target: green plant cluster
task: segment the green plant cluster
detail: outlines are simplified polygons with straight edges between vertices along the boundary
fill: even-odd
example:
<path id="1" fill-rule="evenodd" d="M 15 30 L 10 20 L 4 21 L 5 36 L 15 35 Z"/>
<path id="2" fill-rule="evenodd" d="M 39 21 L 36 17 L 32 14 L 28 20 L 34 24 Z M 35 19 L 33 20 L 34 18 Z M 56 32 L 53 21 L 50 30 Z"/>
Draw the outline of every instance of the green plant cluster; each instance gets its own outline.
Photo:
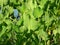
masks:
<path id="1" fill-rule="evenodd" d="M 60 45 L 60 0 L 0 0 L 0 45 Z M 14 16 L 14 9 L 17 9 L 20 17 L 18 21 Z"/>

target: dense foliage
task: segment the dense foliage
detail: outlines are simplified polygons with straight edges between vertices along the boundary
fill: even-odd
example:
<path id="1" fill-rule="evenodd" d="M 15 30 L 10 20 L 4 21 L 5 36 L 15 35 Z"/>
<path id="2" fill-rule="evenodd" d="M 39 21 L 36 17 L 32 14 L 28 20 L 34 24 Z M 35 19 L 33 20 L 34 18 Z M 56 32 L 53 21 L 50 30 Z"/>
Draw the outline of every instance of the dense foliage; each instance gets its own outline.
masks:
<path id="1" fill-rule="evenodd" d="M 60 45 L 60 0 L 0 0 L 0 45 Z"/>

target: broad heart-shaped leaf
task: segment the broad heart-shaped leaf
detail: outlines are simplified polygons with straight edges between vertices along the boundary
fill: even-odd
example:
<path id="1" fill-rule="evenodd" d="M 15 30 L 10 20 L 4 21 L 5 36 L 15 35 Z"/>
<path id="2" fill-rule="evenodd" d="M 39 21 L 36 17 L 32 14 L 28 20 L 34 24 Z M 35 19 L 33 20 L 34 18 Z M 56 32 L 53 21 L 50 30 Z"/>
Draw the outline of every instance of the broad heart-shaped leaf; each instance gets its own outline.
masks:
<path id="1" fill-rule="evenodd" d="M 36 7 L 33 12 L 33 15 L 37 18 L 41 17 L 42 13 L 43 15 L 43 10 L 38 8 L 39 7 Z"/>

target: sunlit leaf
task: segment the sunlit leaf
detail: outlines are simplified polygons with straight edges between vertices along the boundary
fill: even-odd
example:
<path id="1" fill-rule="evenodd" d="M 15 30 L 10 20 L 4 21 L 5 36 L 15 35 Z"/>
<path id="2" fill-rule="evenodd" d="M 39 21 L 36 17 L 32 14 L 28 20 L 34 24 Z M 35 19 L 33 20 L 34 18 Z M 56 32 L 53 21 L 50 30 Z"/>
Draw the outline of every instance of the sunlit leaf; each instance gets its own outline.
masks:
<path id="1" fill-rule="evenodd" d="M 38 8 L 35 8 L 33 13 L 36 18 L 42 17 L 40 16 L 43 14 L 43 10 Z"/>
<path id="2" fill-rule="evenodd" d="M 2 31 L 0 33 L 0 37 L 5 33 L 6 29 L 6 27 L 4 26 L 1 27 L 3 28 Z"/>

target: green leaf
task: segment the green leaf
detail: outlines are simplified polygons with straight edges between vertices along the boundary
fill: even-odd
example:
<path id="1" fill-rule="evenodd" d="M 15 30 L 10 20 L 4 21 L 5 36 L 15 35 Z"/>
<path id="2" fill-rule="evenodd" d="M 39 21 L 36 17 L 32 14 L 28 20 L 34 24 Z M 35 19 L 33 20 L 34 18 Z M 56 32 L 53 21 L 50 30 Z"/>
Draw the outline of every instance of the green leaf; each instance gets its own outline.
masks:
<path id="1" fill-rule="evenodd" d="M 9 14 L 12 14 L 14 10 L 13 11 L 13 7 L 9 7 L 8 10 L 9 8 Z"/>
<path id="2" fill-rule="evenodd" d="M 6 5 L 8 1 L 9 0 L 3 0 L 3 4 Z"/>
<path id="3" fill-rule="evenodd" d="M 33 15 L 37 18 L 41 17 L 42 13 L 43 15 L 43 10 L 38 8 L 35 8 L 33 12 Z"/>
<path id="4" fill-rule="evenodd" d="M 23 13 L 27 11 L 26 9 L 26 5 L 24 5 L 16 7 L 22 12 L 20 13 Z"/>
<path id="5" fill-rule="evenodd" d="M 58 32 L 57 29 L 55 30 L 53 30 L 53 33 L 55 37 Z"/>
<path id="6" fill-rule="evenodd" d="M 11 29 L 11 25 L 9 25 L 6 27 L 7 31 L 5 32 L 9 32 Z"/>
<path id="7" fill-rule="evenodd" d="M 24 22 L 22 22 L 23 20 L 20 16 L 20 18 L 17 22 L 16 24 L 19 26 Z"/>
<path id="8" fill-rule="evenodd" d="M 5 19 L 4 22 L 8 25 L 10 25 L 12 23 L 11 20 Z"/>
<path id="9" fill-rule="evenodd" d="M 2 26 L 2 31 L 0 33 L 0 37 L 5 33 L 6 29 L 6 27 L 4 26 Z"/>
<path id="10" fill-rule="evenodd" d="M 40 29 L 38 33 L 39 38 L 40 36 L 45 42 L 48 38 L 48 36 L 46 32 L 44 31 L 42 30 L 44 29 Z"/>
<path id="11" fill-rule="evenodd" d="M 0 5 L 3 5 L 3 0 L 0 0 Z"/>
<path id="12" fill-rule="evenodd" d="M 60 26 L 58 26 L 57 31 L 60 35 Z"/>
<path id="13" fill-rule="evenodd" d="M 33 1 L 32 0 L 28 0 L 28 2 L 26 4 L 27 9 L 33 10 L 34 8 Z"/>
<path id="14" fill-rule="evenodd" d="M 11 33 L 8 33 L 7 35 L 9 40 L 11 37 Z"/>
<path id="15" fill-rule="evenodd" d="M 26 27 L 24 26 L 22 26 L 19 28 L 19 32 L 22 33 L 26 30 Z"/>
<path id="16" fill-rule="evenodd" d="M 51 23 L 53 18 L 51 18 L 49 17 L 49 13 L 47 12 L 45 12 L 45 20 L 44 18 L 46 26 L 49 26 Z"/>
<path id="17" fill-rule="evenodd" d="M 3 22 L 3 16 L 4 15 L 0 14 L 0 23 Z"/>
<path id="18" fill-rule="evenodd" d="M 35 32 L 38 36 L 38 38 L 43 38 L 41 39 L 45 41 L 48 40 L 48 34 L 42 29 L 44 28 L 39 28 L 41 29 L 37 29 L 39 30 Z"/>
<path id="19" fill-rule="evenodd" d="M 40 5 L 41 9 L 42 9 L 47 1 L 48 0 L 41 0 L 40 3 Z"/>
<path id="20" fill-rule="evenodd" d="M 30 21 L 30 29 L 33 30 L 37 29 L 39 25 L 39 22 L 38 22 L 34 19 L 31 18 Z"/>
<path id="21" fill-rule="evenodd" d="M 25 26 L 30 30 L 30 22 L 29 15 L 25 14 L 23 15 L 24 25 Z"/>

